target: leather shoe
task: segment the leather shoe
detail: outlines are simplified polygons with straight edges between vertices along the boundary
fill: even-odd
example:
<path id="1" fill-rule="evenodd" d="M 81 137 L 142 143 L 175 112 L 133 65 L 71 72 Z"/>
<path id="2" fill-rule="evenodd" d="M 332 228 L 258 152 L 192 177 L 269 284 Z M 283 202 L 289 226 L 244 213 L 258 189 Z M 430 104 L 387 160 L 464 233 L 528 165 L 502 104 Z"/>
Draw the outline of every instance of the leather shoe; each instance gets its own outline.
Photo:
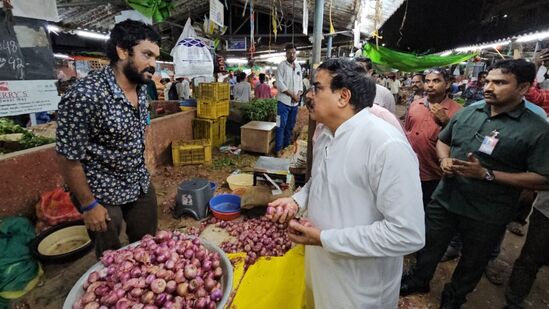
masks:
<path id="1" fill-rule="evenodd" d="M 413 294 L 422 293 L 428 293 L 430 290 L 429 284 L 425 285 L 420 285 L 413 281 L 411 277 L 404 275 L 401 281 L 400 294 L 400 296 L 405 296 Z"/>

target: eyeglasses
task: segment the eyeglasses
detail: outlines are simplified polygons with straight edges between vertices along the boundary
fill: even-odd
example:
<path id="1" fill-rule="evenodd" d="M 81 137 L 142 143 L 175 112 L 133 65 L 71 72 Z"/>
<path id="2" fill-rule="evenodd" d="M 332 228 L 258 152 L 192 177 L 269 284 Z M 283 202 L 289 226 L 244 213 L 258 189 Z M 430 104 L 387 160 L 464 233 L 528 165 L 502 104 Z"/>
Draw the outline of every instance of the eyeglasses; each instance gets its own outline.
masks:
<path id="1" fill-rule="evenodd" d="M 309 92 L 314 96 L 318 90 L 318 87 L 317 86 L 313 84 L 313 86 L 312 84 L 308 91 Z"/>

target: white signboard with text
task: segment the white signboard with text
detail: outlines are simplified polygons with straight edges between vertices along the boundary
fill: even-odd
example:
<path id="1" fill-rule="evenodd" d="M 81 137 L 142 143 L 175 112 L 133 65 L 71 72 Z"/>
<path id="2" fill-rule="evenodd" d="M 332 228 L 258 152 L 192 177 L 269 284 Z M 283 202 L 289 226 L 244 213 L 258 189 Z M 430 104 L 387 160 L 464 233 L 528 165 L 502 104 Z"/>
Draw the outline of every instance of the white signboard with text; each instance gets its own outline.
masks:
<path id="1" fill-rule="evenodd" d="M 216 0 L 210 0 L 210 20 L 218 25 L 222 27 L 224 26 L 224 7 L 223 5 L 220 1 Z"/>
<path id="2" fill-rule="evenodd" d="M 0 117 L 56 110 L 60 100 L 57 89 L 55 84 L 56 80 L 19 80 L 15 81 L 0 81 Z"/>

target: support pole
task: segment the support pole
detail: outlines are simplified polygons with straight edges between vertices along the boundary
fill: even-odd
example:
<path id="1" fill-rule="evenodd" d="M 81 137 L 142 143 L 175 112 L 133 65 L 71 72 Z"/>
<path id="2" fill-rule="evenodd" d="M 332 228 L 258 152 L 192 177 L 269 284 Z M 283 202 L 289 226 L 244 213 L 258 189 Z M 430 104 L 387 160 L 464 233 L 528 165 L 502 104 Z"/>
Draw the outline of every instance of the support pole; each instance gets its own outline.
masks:
<path id="1" fill-rule="evenodd" d="M 323 25 L 324 9 L 324 0 L 315 0 L 314 22 L 313 37 L 312 70 L 312 83 L 316 80 L 315 72 L 314 72 L 320 63 L 321 49 Z M 308 181 L 311 175 L 312 166 L 313 158 L 313 143 L 312 139 L 316 126 L 316 121 L 309 117 L 308 128 L 307 160 L 306 181 Z"/>
<path id="2" fill-rule="evenodd" d="M 331 57 L 332 44 L 333 40 L 333 36 L 331 35 L 328 36 L 327 46 L 326 59 L 330 59 Z"/>

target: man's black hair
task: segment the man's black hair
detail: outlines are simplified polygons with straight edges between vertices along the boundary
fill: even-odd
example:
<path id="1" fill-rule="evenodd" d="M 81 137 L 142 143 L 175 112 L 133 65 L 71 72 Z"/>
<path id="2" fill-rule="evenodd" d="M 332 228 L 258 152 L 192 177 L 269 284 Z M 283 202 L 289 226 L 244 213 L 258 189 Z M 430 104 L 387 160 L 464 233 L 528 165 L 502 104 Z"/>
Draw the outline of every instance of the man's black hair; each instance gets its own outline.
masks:
<path id="1" fill-rule="evenodd" d="M 130 55 L 133 55 L 133 47 L 139 44 L 140 41 L 147 40 L 155 43 L 160 46 L 161 37 L 157 31 L 151 26 L 139 21 L 130 20 L 126 20 L 115 25 L 110 34 L 110 37 L 106 43 L 106 54 L 110 61 L 111 65 L 114 65 L 119 59 L 116 49 L 117 46 L 128 51 Z"/>
<path id="2" fill-rule="evenodd" d="M 259 75 L 259 79 L 260 83 L 264 83 L 266 79 L 266 75 L 264 73 L 260 73 Z"/>
<path id="3" fill-rule="evenodd" d="M 245 80 L 247 75 L 246 74 L 245 72 L 240 72 L 237 77 L 237 82 L 240 82 Z"/>
<path id="4" fill-rule="evenodd" d="M 359 62 L 361 64 L 366 66 L 366 70 L 368 70 L 368 71 L 373 69 L 373 65 L 371 59 L 364 57 L 360 56 L 355 58 L 355 61 Z"/>
<path id="5" fill-rule="evenodd" d="M 430 69 L 425 72 L 425 76 L 431 73 L 438 74 L 442 75 L 443 79 L 447 82 L 450 82 L 451 78 L 451 75 L 449 70 L 445 68 L 437 67 L 439 68 L 434 68 Z"/>
<path id="6" fill-rule="evenodd" d="M 328 71 L 332 78 L 330 86 L 331 90 L 333 91 L 344 88 L 349 89 L 351 93 L 350 104 L 354 106 L 355 112 L 357 113 L 366 107 L 371 107 L 375 98 L 376 90 L 376 83 L 369 77 L 366 74 L 365 68 L 353 60 L 338 58 L 333 59 L 329 59 L 322 63 L 318 68 L 318 70 L 324 70 Z"/>
<path id="7" fill-rule="evenodd" d="M 486 77 L 488 73 L 487 71 L 480 71 L 477 76 L 477 78 L 480 78 L 481 75 L 484 75 Z"/>
<path id="8" fill-rule="evenodd" d="M 511 73 L 511 74 L 515 75 L 518 85 L 525 82 L 532 83 L 536 75 L 535 65 L 523 59 L 515 59 L 513 60 L 502 60 L 497 62 L 490 67 L 489 71 L 496 69 L 500 69 L 505 74 Z"/>
<path id="9" fill-rule="evenodd" d="M 292 43 L 288 43 L 287 45 L 286 43 L 285 50 L 286 51 L 287 51 L 291 49 L 296 49 L 295 45 Z"/>
<path id="10" fill-rule="evenodd" d="M 424 74 L 420 73 L 416 73 L 412 75 L 411 79 L 412 79 L 417 76 L 419 76 L 420 77 L 422 82 L 424 82 L 425 78 Z"/>

